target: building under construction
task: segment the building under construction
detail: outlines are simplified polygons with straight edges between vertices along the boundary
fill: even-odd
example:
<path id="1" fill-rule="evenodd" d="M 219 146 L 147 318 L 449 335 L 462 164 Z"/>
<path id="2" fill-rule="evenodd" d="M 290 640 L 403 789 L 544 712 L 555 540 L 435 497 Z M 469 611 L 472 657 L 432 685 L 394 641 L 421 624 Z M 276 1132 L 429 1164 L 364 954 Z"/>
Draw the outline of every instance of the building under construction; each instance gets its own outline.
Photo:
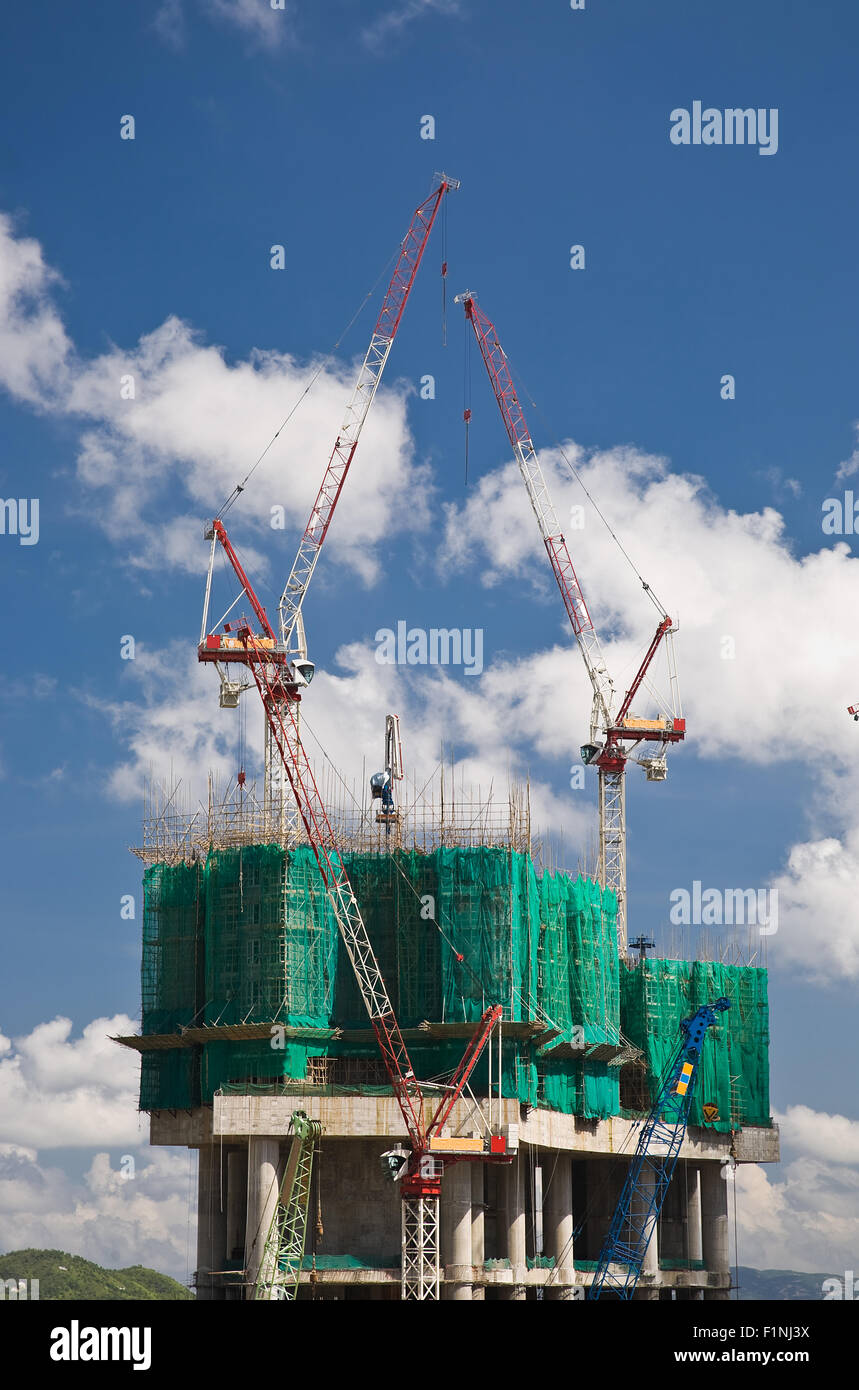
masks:
<path id="1" fill-rule="evenodd" d="M 580 758 L 599 773 L 599 847 L 595 877 L 554 870 L 531 841 L 528 794 L 513 789 L 503 805 L 481 797 L 415 794 L 398 809 L 393 788 L 403 777 L 397 717 L 387 717 L 385 769 L 370 780 L 381 807 L 370 817 L 333 812 L 308 763 L 298 713 L 313 671 L 304 634 L 303 602 L 439 210 L 458 182 L 443 174 L 413 215 L 272 626 L 222 520 L 244 491 L 255 464 L 206 529 L 211 548 L 197 656 L 219 675 L 221 707 L 232 708 L 255 685 L 266 719 L 265 788 L 260 804 L 240 771 L 232 794 L 184 815 L 172 795 L 152 801 L 145 817 L 142 1030 L 125 1042 L 142 1053 L 141 1108 L 151 1113 L 151 1142 L 199 1149 L 199 1237 L 196 1285 L 199 1297 L 576 1298 L 608 1291 L 622 1297 L 726 1297 L 729 1289 L 728 1179 L 737 1163 L 777 1159 L 778 1139 L 769 1117 L 766 971 L 726 960 L 668 960 L 627 958 L 625 772 L 637 761 L 653 783 L 665 780 L 667 749 L 686 738 L 673 655 L 674 622 L 636 569 L 658 621 L 648 648 L 622 699 L 608 669 L 495 326 L 469 291 L 457 296 L 476 340 L 592 690 L 590 730 Z M 219 558 L 232 586 L 219 619 L 214 598 Z M 655 685 L 655 657 L 667 662 L 667 685 Z"/>
<path id="2" fill-rule="evenodd" d="M 699 1081 L 677 1167 L 637 1285 L 635 1298 L 726 1299 L 730 1288 L 729 1201 L 735 1164 L 777 1160 L 779 1140 L 769 1112 L 767 979 L 763 968 L 703 960 L 628 959 L 618 951 L 614 894 L 587 877 L 541 867 L 540 847 L 531 842 L 527 791 L 517 790 L 504 802 L 430 804 L 424 799 L 392 827 L 366 818 L 338 830 L 346 865 L 424 1095 L 441 1093 L 489 1001 L 502 1005 L 502 1021 L 449 1117 L 446 1131 L 456 1140 L 477 1139 L 488 1128 L 518 1137 L 513 1163 L 459 1162 L 444 1166 L 440 1205 L 442 1298 L 583 1298 L 622 1188 L 636 1136 L 676 1044 L 680 1020 L 721 995 L 732 1002 L 702 1049 Z M 251 1297 L 277 1201 L 297 1109 L 321 1123 L 298 1298 L 401 1298 L 401 1202 L 380 1158 L 407 1135 L 312 849 L 300 841 L 284 848 L 249 786 L 190 815 L 177 812 L 174 797 L 148 807 L 144 836 L 143 1005 L 141 1036 L 121 1040 L 142 1053 L 140 1107 L 151 1115 L 151 1143 L 199 1150 L 197 1296 L 208 1300 Z"/>

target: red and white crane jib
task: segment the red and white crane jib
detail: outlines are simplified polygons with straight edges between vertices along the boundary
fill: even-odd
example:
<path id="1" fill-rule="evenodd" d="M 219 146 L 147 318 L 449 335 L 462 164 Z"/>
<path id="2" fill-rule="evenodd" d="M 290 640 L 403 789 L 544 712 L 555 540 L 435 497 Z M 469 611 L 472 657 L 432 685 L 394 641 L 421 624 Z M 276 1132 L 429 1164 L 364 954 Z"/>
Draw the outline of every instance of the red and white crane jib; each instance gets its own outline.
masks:
<path id="1" fill-rule="evenodd" d="M 675 717 L 670 720 L 633 720 L 629 715 L 630 706 L 664 637 L 673 631 L 671 619 L 664 613 L 633 681 L 622 702 L 616 718 L 612 713 L 614 686 L 603 659 L 597 635 L 563 535 L 512 378 L 507 359 L 492 321 L 480 308 L 472 291 L 457 296 L 473 329 L 506 428 L 573 631 L 581 651 L 594 693 L 591 726 L 592 744 L 600 727 L 613 740 L 676 742 L 685 737 L 685 720 Z"/>
<path id="2" fill-rule="evenodd" d="M 415 211 L 408 231 L 402 243 L 395 268 L 322 482 L 279 605 L 281 642 L 291 655 L 305 657 L 306 653 L 300 616 L 302 603 L 357 446 L 364 423 L 376 393 L 435 220 L 446 192 L 459 188 L 459 181 L 440 173 L 438 187 Z"/>
<path id="3" fill-rule="evenodd" d="M 460 188 L 459 181 L 443 173 L 436 176 L 439 185 L 416 209 L 401 247 L 343 423 L 330 458 L 279 605 L 279 640 L 275 635 L 257 600 L 219 517 L 206 532 L 212 546 L 199 649 L 200 661 L 243 661 L 234 639 L 208 630 L 208 616 L 215 549 L 219 542 L 255 612 L 265 639 L 265 648 L 272 642 L 273 659 L 282 664 L 306 657 L 301 607 L 368 413 L 374 398 L 441 203 L 447 191 Z"/>
<path id="4" fill-rule="evenodd" d="M 602 656 L 598 638 L 561 529 L 515 387 L 505 354 L 491 320 L 480 308 L 470 291 L 456 296 L 456 302 L 463 302 L 466 317 L 471 324 L 537 521 L 541 536 L 590 679 L 594 695 L 591 735 L 593 741 L 598 727 L 607 728 L 611 721 L 610 712 L 613 694 L 613 685 Z"/>

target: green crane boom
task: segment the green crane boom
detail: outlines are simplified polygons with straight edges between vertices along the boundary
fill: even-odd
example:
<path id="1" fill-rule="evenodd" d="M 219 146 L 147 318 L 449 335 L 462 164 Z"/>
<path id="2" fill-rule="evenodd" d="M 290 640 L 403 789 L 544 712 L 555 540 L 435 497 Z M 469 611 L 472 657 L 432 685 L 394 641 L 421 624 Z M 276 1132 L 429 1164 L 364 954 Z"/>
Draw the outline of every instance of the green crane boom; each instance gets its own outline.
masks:
<path id="1" fill-rule="evenodd" d="M 318 1121 L 310 1120 L 304 1111 L 295 1111 L 290 1119 L 294 1135 L 274 1214 L 272 1218 L 252 1296 L 254 1300 L 296 1300 L 305 1245 L 314 1149 L 322 1133 L 322 1126 Z"/>

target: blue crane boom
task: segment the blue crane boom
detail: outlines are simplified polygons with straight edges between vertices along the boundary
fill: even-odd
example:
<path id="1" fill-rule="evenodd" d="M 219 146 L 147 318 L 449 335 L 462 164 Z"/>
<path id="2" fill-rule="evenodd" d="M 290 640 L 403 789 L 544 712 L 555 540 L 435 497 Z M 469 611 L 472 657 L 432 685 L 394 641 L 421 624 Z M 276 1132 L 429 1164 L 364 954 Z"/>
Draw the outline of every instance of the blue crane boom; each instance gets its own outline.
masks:
<path id="1" fill-rule="evenodd" d="M 602 1247 L 593 1280 L 587 1295 L 590 1300 L 598 1299 L 606 1290 L 623 1299 L 631 1299 L 638 1281 L 646 1252 L 656 1226 L 687 1129 L 689 1112 L 695 1088 L 703 1043 L 709 1028 L 717 1022 L 717 1015 L 730 1007 L 730 999 L 721 996 L 712 1006 L 706 1005 L 680 1024 L 682 1040 L 641 1132 L 611 1224 Z"/>

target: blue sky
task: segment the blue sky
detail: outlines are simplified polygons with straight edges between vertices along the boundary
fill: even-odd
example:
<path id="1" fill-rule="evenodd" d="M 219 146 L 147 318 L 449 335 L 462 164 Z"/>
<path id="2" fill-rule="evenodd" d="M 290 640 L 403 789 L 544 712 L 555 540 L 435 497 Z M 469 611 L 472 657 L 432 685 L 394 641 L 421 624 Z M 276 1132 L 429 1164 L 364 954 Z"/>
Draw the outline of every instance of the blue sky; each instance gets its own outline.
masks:
<path id="1" fill-rule="evenodd" d="M 659 931 L 676 886 L 780 887 L 783 923 L 770 940 L 773 1105 L 787 1122 L 789 1170 L 768 1172 L 747 1262 L 799 1262 L 782 1231 L 815 1156 L 803 1108 L 845 1122 L 853 1168 L 815 1172 L 806 1236 L 844 1179 L 846 1241 L 857 1248 L 859 1117 L 851 1078 L 859 940 L 853 886 L 859 862 L 859 802 L 851 790 L 858 736 L 844 709 L 859 696 L 853 540 L 821 534 L 821 502 L 850 488 L 857 436 L 855 7 L 760 1 L 754 6 L 587 0 L 586 9 L 477 0 L 289 1 L 281 12 L 260 1 L 47 5 L 4 14 L 0 63 L 0 494 L 41 500 L 38 545 L 0 535 L 7 614 L 7 660 L 0 734 L 7 977 L 0 1031 L 18 1040 L 60 1014 L 78 1035 L 93 1020 L 139 1009 L 139 923 L 119 920 L 119 896 L 139 892 L 140 780 L 153 751 L 198 774 L 210 755 L 232 767 L 236 738 L 193 662 L 206 556 L 199 525 L 267 444 L 305 379 L 377 280 L 439 168 L 463 180 L 447 203 L 448 348 L 441 347 L 441 225 L 436 228 L 307 605 L 320 736 L 351 777 L 379 756 L 385 709 L 400 707 L 407 762 L 427 776 L 443 733 L 470 777 L 531 772 L 538 808 L 573 866 L 595 824 L 595 790 L 571 791 L 568 772 L 587 725 L 588 695 L 479 359 L 472 352 L 469 482 L 463 477 L 464 324 L 452 295 L 473 288 L 542 412 L 528 411 L 562 518 L 580 497 L 553 448 L 563 439 L 640 568 L 681 623 L 677 649 L 690 733 L 661 788 L 630 770 L 630 931 Z M 253 558 L 268 603 L 284 579 L 371 329 L 379 288 L 296 420 L 230 516 L 231 533 Z M 653 627 L 648 606 L 593 516 L 575 554 L 584 590 L 623 680 Z M 484 629 L 485 674 L 396 672 L 373 662 L 374 632 L 396 623 Z M 779 150 L 672 145 L 670 111 L 704 105 L 779 109 Z M 134 418 L 117 401 L 120 370 L 135 372 L 140 393 Z M 287 505 L 285 533 L 264 524 L 271 503 Z M 50 1148 L 9 1122 L 1 1139 Z M 416 387 L 427 372 L 436 378 L 435 400 L 421 401 Z M 121 635 L 135 635 L 137 661 L 119 661 Z M 738 638 L 734 664 L 718 659 L 723 634 Z M 570 245 L 585 246 L 586 269 L 570 269 Z M 722 374 L 736 377 L 736 400 L 720 398 Z M 119 139 L 124 114 L 135 116 L 135 140 Z M 285 270 L 270 269 L 273 244 L 285 246 Z M 435 117 L 435 140 L 419 138 L 424 115 Z M 111 1053 L 91 1061 L 103 1083 Z"/>

